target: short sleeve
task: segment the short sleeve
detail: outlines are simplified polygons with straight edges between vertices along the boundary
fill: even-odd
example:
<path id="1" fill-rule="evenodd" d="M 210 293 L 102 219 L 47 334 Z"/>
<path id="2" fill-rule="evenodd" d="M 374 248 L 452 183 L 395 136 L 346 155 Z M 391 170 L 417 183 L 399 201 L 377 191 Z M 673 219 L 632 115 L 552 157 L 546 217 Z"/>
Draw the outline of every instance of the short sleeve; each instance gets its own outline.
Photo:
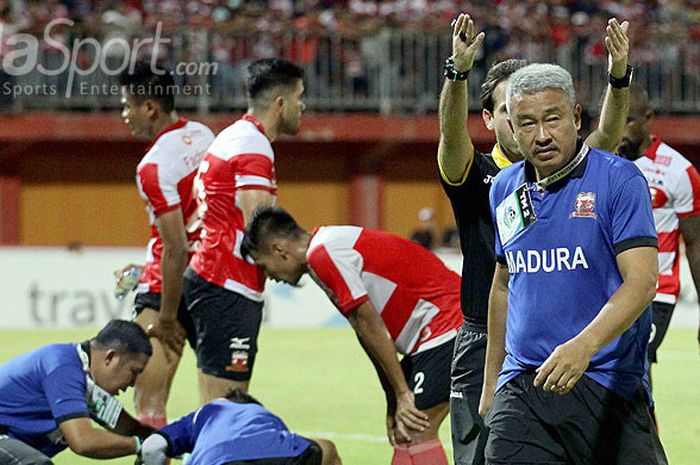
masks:
<path id="1" fill-rule="evenodd" d="M 683 172 L 683 176 L 679 180 L 675 187 L 673 209 L 679 217 L 693 216 L 700 214 L 700 175 L 697 170 L 693 165 L 689 165 L 687 169 Z"/>
<path id="2" fill-rule="evenodd" d="M 89 417 L 89 412 L 86 397 L 86 384 L 85 375 L 81 370 L 69 365 L 60 365 L 45 376 L 42 380 L 42 386 L 54 418 L 57 424 L 73 418 L 84 417 Z"/>
<path id="3" fill-rule="evenodd" d="M 203 408 L 191 413 L 168 425 L 161 429 L 157 433 L 162 435 L 168 442 L 168 456 L 173 457 L 193 450 L 196 441 L 194 423 L 196 417 Z"/>
<path id="4" fill-rule="evenodd" d="M 152 208 L 153 213 L 156 217 L 180 207 L 181 201 L 179 193 L 177 189 L 177 182 L 170 180 L 165 172 L 156 164 L 149 163 L 140 167 L 138 171 L 138 178 L 140 187 Z"/>
<path id="5" fill-rule="evenodd" d="M 619 254 L 631 248 L 648 246 L 657 248 L 658 244 L 648 184 L 641 174 L 635 175 L 619 185 L 613 197 L 611 214 L 612 226 L 612 236 L 615 253 Z"/>
<path id="6" fill-rule="evenodd" d="M 274 192 L 275 188 L 275 177 L 273 160 L 267 156 L 262 154 L 242 154 L 235 157 L 236 162 L 235 169 L 235 187 L 240 190 L 255 189 L 265 190 Z"/>
<path id="7" fill-rule="evenodd" d="M 322 244 L 310 250 L 307 255 L 307 262 L 314 277 L 324 289 L 329 297 L 342 314 L 346 314 L 368 300 L 368 293 L 361 278 L 362 264 L 362 256 L 353 249 L 345 250 L 331 250 Z"/>
<path id="8" fill-rule="evenodd" d="M 489 201 L 491 216 L 491 221 L 492 219 L 495 235 L 494 246 L 496 261 L 502 264 L 506 264 L 505 253 L 504 255 L 503 246 L 500 240 L 500 235 L 498 229 L 498 224 L 497 224 L 495 211 L 500 199 L 497 193 L 499 191 L 494 186 L 491 190 L 489 197 Z"/>

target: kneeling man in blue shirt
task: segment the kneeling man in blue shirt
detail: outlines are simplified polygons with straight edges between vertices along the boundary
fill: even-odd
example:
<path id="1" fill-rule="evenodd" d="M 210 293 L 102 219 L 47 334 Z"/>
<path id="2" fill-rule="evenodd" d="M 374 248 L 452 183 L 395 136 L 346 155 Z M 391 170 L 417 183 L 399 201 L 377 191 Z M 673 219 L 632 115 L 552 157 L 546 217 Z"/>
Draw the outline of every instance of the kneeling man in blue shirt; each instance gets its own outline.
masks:
<path id="1" fill-rule="evenodd" d="M 650 304 L 655 294 L 657 270 L 657 240 L 648 187 L 644 177 L 634 164 L 609 153 L 589 148 L 577 137 L 581 119 L 570 75 L 557 65 L 532 64 L 515 72 L 507 82 L 506 103 L 514 138 L 525 160 L 502 170 L 495 178 L 489 198 L 496 229 L 496 268 L 489 301 L 487 357 L 480 410 L 490 431 L 486 449 L 487 464 L 667 464 L 666 458 L 649 413 L 650 394 L 646 371 L 646 356 L 651 324 Z"/>
<path id="2" fill-rule="evenodd" d="M 52 463 L 50 458 L 67 447 L 79 455 L 99 459 L 106 459 L 140 453 L 141 439 L 153 432 L 151 427 L 140 424 L 124 411 L 121 404 L 113 396 L 133 385 L 153 352 L 148 336 L 138 325 L 128 321 L 112 320 L 92 339 L 80 344 L 54 344 L 45 346 L 17 357 L 0 366 L 0 465 L 46 465 Z M 94 427 L 93 420 L 112 431 Z"/>
<path id="3" fill-rule="evenodd" d="M 217 399 L 154 433 L 144 441 L 141 459 L 141 465 L 165 465 L 168 459 L 186 453 L 192 453 L 187 465 L 341 465 L 341 461 L 332 442 L 320 439 L 310 440 L 289 431 L 281 419 L 273 414 L 247 393 L 235 388 L 226 398 Z"/>

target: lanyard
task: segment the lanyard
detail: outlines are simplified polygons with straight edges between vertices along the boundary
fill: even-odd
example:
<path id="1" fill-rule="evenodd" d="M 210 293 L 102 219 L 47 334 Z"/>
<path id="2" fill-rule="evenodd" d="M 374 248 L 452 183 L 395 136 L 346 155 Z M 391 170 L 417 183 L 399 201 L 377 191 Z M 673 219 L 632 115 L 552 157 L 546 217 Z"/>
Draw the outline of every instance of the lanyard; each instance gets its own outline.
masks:
<path id="1" fill-rule="evenodd" d="M 86 395 L 90 416 L 99 423 L 111 429 L 115 428 L 123 408 L 120 402 L 99 386 L 95 382 L 90 371 L 89 360 L 89 356 L 83 349 L 80 344 L 76 344 L 78 355 L 81 361 L 83 370 L 86 376 L 86 382 L 87 386 Z"/>
<path id="2" fill-rule="evenodd" d="M 588 153 L 589 147 L 584 143 L 579 152 L 569 163 L 556 172 L 549 176 L 534 183 L 537 188 L 543 189 L 560 180 L 567 176 L 577 168 L 584 159 Z"/>

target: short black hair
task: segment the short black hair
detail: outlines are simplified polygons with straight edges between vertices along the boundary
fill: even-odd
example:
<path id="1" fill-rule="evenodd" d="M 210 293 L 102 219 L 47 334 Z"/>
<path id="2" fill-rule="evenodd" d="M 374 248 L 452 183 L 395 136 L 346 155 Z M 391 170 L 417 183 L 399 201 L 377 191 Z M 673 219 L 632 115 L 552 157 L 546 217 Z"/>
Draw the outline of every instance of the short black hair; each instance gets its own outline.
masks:
<path id="1" fill-rule="evenodd" d="M 488 71 L 481 87 L 480 97 L 483 109 L 493 113 L 494 109 L 493 92 L 499 83 L 507 79 L 516 71 L 530 64 L 527 60 L 517 59 L 508 59 L 493 65 Z"/>
<path id="2" fill-rule="evenodd" d="M 130 355 L 144 354 L 150 357 L 153 352 L 151 343 L 149 337 L 143 329 L 137 324 L 133 322 L 124 320 L 112 319 L 90 342 L 102 350 L 115 350 L 121 354 Z"/>
<path id="3" fill-rule="evenodd" d="M 245 392 L 239 388 L 233 388 L 223 397 L 228 400 L 235 403 L 246 404 L 256 404 L 262 406 L 262 404 L 255 398 L 251 395 Z"/>
<path id="4" fill-rule="evenodd" d="M 135 63 L 133 67 L 127 68 L 121 75 L 119 79 L 120 86 L 127 88 L 130 95 L 140 104 L 147 100 L 152 100 L 158 102 L 164 112 L 169 113 L 175 109 L 175 96 L 176 88 L 172 73 L 165 69 L 157 65 L 154 66 L 151 62 L 140 61 Z"/>
<path id="5" fill-rule="evenodd" d="M 296 86 L 297 81 L 304 78 L 304 72 L 302 68 L 286 60 L 275 58 L 268 58 L 255 61 L 248 68 L 247 89 L 249 99 L 253 101 L 267 91 L 279 86 L 283 86 L 292 89 Z"/>
<path id="6" fill-rule="evenodd" d="M 653 109 L 649 101 L 648 93 L 645 88 L 641 84 L 633 81 L 630 85 L 630 108 L 635 107 L 645 112 L 649 111 Z"/>
<path id="7" fill-rule="evenodd" d="M 251 252 L 261 251 L 265 248 L 267 241 L 270 237 L 298 238 L 304 231 L 287 211 L 279 207 L 265 207 L 255 211 L 254 216 L 246 228 L 244 237 L 240 246 L 241 254 L 245 259 L 249 256 Z"/>

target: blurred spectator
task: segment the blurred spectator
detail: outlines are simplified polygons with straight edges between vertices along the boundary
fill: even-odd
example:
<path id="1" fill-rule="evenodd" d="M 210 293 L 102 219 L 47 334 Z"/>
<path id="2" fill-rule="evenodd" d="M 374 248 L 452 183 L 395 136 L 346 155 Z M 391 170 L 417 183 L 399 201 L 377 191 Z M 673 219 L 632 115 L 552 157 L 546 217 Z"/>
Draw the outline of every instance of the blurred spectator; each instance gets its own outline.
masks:
<path id="1" fill-rule="evenodd" d="M 429 250 L 431 250 L 436 246 L 435 235 L 435 228 L 433 223 L 434 213 L 433 209 L 429 207 L 425 207 L 420 210 L 418 216 L 419 220 L 419 224 L 411 233 L 409 239 Z"/>

